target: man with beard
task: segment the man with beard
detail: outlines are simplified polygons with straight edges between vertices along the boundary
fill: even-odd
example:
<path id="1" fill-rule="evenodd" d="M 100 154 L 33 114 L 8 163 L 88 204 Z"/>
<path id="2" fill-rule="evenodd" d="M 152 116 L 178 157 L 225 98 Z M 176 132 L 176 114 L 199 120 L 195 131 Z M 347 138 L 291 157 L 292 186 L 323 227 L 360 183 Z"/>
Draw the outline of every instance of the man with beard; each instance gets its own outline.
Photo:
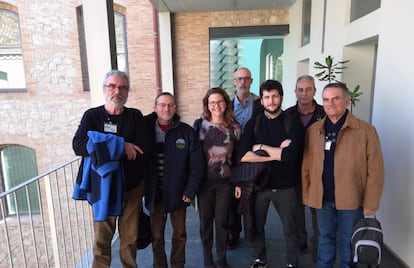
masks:
<path id="1" fill-rule="evenodd" d="M 299 120 L 290 119 L 289 124 L 285 122 L 286 116 L 281 107 L 283 96 L 283 89 L 281 84 L 274 80 L 267 80 L 260 85 L 260 97 L 264 112 L 249 120 L 242 134 L 238 150 L 238 156 L 241 162 L 268 162 L 270 171 L 267 184 L 256 191 L 254 208 L 255 218 L 255 237 L 251 245 L 254 261 L 249 268 L 260 268 L 267 267 L 265 240 L 265 225 L 270 201 L 273 204 L 281 219 L 286 243 L 286 267 L 298 267 L 298 259 L 300 252 L 300 247 L 296 219 L 297 193 L 295 189 L 298 185 L 300 173 L 297 160 L 301 151 L 303 140 L 303 131 L 299 131 L 301 126 Z M 260 149 L 266 151 L 269 156 L 258 156 L 253 152 Z"/>
<path id="2" fill-rule="evenodd" d="M 141 201 L 143 194 L 143 181 L 146 163 L 146 157 L 149 153 L 149 139 L 142 113 L 137 109 L 125 107 L 129 91 L 129 79 L 126 73 L 116 70 L 112 70 L 105 74 L 103 84 L 103 93 L 105 97 L 105 104 L 88 110 L 84 114 L 72 142 L 75 154 L 83 157 L 76 183 L 73 198 L 78 199 L 86 199 L 92 204 L 94 217 L 94 239 L 92 267 L 110 267 L 111 261 L 111 242 L 117 226 L 120 240 L 120 258 L 123 267 L 137 267 L 136 258 L 136 242 L 138 234 L 138 225 L 141 208 Z M 76 195 L 76 185 L 79 185 L 78 191 Z M 102 205 L 107 202 L 106 206 Z"/>

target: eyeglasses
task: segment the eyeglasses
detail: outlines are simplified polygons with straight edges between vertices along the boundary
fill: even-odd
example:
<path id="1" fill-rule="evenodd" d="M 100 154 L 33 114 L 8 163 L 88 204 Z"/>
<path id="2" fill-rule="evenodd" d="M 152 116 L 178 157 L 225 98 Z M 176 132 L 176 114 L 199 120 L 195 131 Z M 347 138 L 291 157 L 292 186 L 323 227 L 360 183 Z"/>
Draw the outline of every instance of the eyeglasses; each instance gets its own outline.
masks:
<path id="1" fill-rule="evenodd" d="M 250 77 L 235 77 L 234 80 L 238 82 L 244 81 L 245 82 L 251 81 L 252 78 Z"/>
<path id="2" fill-rule="evenodd" d="M 218 101 L 209 101 L 208 104 L 209 106 L 213 106 L 217 104 L 218 105 L 220 106 L 226 103 L 225 102 L 224 100 L 220 100 Z"/>
<path id="3" fill-rule="evenodd" d="M 113 91 L 117 88 L 121 91 L 125 91 L 129 90 L 129 87 L 126 85 L 120 85 L 112 84 L 113 83 L 106 85 L 103 86 L 105 87 L 111 91 Z"/>
<path id="4" fill-rule="evenodd" d="M 156 105 L 162 108 L 167 108 L 165 107 L 172 108 L 176 108 L 176 104 L 172 103 L 166 104 L 168 103 L 156 103 Z"/>

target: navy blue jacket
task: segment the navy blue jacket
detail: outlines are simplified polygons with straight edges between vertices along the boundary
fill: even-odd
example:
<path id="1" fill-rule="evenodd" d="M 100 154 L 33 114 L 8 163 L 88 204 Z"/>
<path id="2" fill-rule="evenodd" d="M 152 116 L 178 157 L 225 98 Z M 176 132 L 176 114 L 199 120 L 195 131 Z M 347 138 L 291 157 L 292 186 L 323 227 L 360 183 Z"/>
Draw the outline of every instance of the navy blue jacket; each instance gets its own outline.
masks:
<path id="1" fill-rule="evenodd" d="M 90 156 L 83 158 L 83 171 L 81 175 L 81 180 L 75 182 L 74 189 L 72 197 L 77 200 L 88 200 L 92 207 L 95 221 L 105 221 L 108 216 L 119 216 L 122 212 L 122 181 L 124 181 L 124 171 L 120 160 L 124 152 L 124 138 L 111 134 L 107 134 L 95 131 L 88 131 L 87 134 L 89 138 L 87 145 L 87 149 Z"/>
<path id="2" fill-rule="evenodd" d="M 203 151 L 196 132 L 191 126 L 179 121 L 177 114 L 174 118 L 174 122 L 170 129 L 166 133 L 164 145 L 164 167 L 163 171 L 164 175 L 163 182 L 163 204 L 164 214 L 175 210 L 189 205 L 181 200 L 183 195 L 193 200 L 204 177 L 205 171 L 205 165 Z M 151 150 L 149 169 L 147 178 L 145 180 L 145 206 L 153 213 L 155 204 L 155 196 L 157 189 L 157 161 L 156 150 Z M 155 125 L 157 121 L 157 116 L 155 112 L 144 117 L 150 136 L 152 148 L 155 148 L 156 144 Z"/>

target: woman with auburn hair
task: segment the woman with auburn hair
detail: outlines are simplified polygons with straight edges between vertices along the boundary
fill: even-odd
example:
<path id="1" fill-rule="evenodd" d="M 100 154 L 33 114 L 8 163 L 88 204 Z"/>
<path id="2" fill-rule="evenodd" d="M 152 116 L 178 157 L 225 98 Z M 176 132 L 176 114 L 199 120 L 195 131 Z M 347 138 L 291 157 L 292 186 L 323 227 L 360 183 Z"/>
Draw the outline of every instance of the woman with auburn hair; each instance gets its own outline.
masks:
<path id="1" fill-rule="evenodd" d="M 232 109 L 232 104 L 228 95 L 224 89 L 216 87 L 208 90 L 203 100 L 203 110 L 202 117 L 194 122 L 194 127 L 198 131 L 200 140 L 202 144 L 207 164 L 205 178 L 197 195 L 198 200 L 200 223 L 200 235 L 202 243 L 204 260 L 204 267 L 228 267 L 226 257 L 227 245 L 226 247 L 227 233 L 227 215 L 231 200 L 234 193 L 234 187 L 230 182 L 231 169 L 235 155 L 234 150 L 241 134 L 241 128 L 234 116 Z M 214 264 L 212 256 L 213 236 L 213 223 L 216 231 L 216 250 L 218 259 L 217 266 Z"/>

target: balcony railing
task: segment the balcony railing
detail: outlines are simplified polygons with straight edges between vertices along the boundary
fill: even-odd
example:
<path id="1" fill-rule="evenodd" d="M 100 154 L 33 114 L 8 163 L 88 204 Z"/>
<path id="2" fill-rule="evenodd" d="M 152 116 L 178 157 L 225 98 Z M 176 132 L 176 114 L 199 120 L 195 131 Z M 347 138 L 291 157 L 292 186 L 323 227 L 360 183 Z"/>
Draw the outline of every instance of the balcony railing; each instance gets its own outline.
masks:
<path id="1" fill-rule="evenodd" d="M 91 209 L 88 202 L 76 201 L 71 198 L 74 183 L 80 163 L 80 157 L 68 162 L 51 171 L 31 179 L 24 183 L 14 187 L 5 192 L 0 193 L 0 205 L 1 209 L 0 220 L 0 267 L 91 267 L 91 253 L 93 237 L 93 219 Z"/>

